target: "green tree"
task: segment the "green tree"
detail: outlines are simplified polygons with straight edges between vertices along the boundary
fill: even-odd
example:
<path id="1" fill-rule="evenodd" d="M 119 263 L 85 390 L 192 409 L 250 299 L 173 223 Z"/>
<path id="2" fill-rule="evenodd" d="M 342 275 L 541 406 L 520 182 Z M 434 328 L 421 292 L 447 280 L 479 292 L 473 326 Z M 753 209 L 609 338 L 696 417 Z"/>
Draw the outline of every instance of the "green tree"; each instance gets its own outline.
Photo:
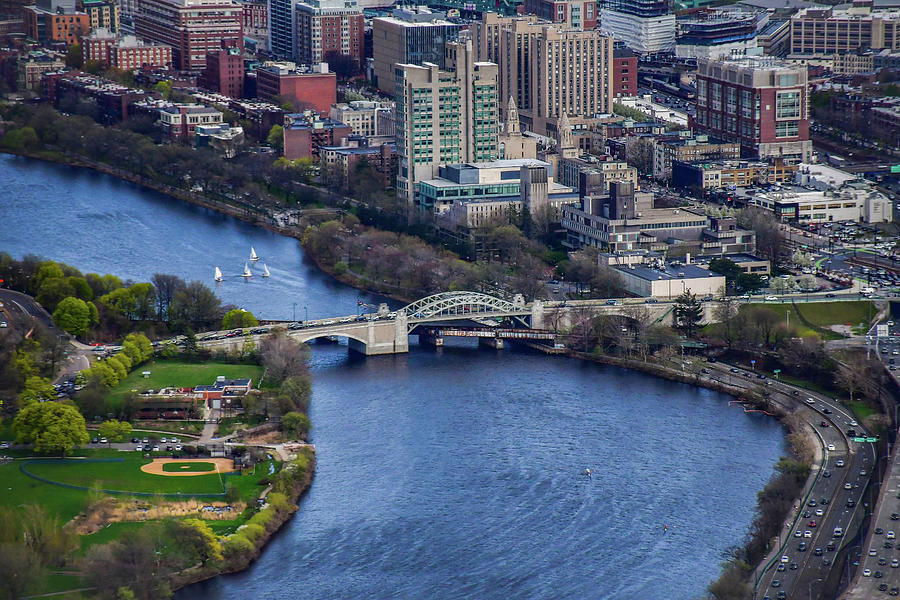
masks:
<path id="1" fill-rule="evenodd" d="M 137 320 L 145 320 L 150 318 L 155 312 L 156 300 L 155 288 L 152 284 L 144 282 L 131 285 L 128 289 L 134 299 L 134 310 L 133 317 Z"/>
<path id="2" fill-rule="evenodd" d="M 274 125 L 270 130 L 266 140 L 269 145 L 274 148 L 280 153 L 283 152 L 284 144 L 284 131 L 283 126 L 278 125 Z"/>
<path id="3" fill-rule="evenodd" d="M 30 548 L 22 542 L 5 542 L 0 544 L 0 556 L 4 557 L 0 564 L 0 598 L 18 599 L 38 591 L 38 587 L 44 579 L 44 572 L 39 556 Z"/>
<path id="4" fill-rule="evenodd" d="M 136 304 L 136 300 L 134 294 L 130 289 L 122 288 L 118 288 L 106 294 L 99 299 L 103 304 L 129 318 L 133 318 L 135 314 Z"/>
<path id="5" fill-rule="evenodd" d="M 131 343 L 135 344 L 140 355 L 140 360 L 137 362 L 142 362 L 149 359 L 153 356 L 154 350 L 153 346 L 149 339 L 142 333 L 132 333 L 125 337 L 124 343 Z"/>
<path id="6" fill-rule="evenodd" d="M 307 412 L 312 392 L 311 379 L 308 374 L 305 373 L 286 377 L 279 388 L 279 404 L 285 407 L 290 407 L 285 412 L 294 410 L 296 411 Z"/>
<path id="7" fill-rule="evenodd" d="M 83 53 L 81 44 L 76 43 L 69 46 L 66 54 L 65 61 L 66 66 L 77 69 L 80 69 L 83 65 Z"/>
<path id="8" fill-rule="evenodd" d="M 701 303 L 697 298 L 695 294 L 686 291 L 676 298 L 673 314 L 675 320 L 676 326 L 689 336 L 693 335 L 695 331 L 703 320 L 703 308 Z"/>
<path id="9" fill-rule="evenodd" d="M 21 128 L 9 130 L 0 140 L 0 147 L 4 147 L 14 151 L 33 150 L 39 146 L 40 141 L 33 127 L 26 126 Z"/>
<path id="10" fill-rule="evenodd" d="M 75 296 L 75 290 L 69 283 L 66 278 L 47 278 L 41 285 L 35 299 L 49 311 L 54 311 L 62 300 L 70 296 Z"/>
<path id="11" fill-rule="evenodd" d="M 132 427 L 130 423 L 116 420 L 107 420 L 100 424 L 98 428 L 98 432 L 101 437 L 104 437 L 111 441 L 121 441 L 132 433 Z"/>
<path id="12" fill-rule="evenodd" d="M 259 324 L 257 319 L 250 311 L 246 311 L 242 309 L 234 309 L 227 312 L 223 318 L 222 323 L 222 329 L 224 330 L 241 328 L 246 327 L 254 327 Z"/>
<path id="13" fill-rule="evenodd" d="M 60 301 L 56 309 L 53 313 L 53 322 L 61 329 L 76 336 L 82 336 L 87 333 L 92 321 L 91 320 L 92 312 L 86 301 L 75 297 L 69 296 Z"/>
<path id="14" fill-rule="evenodd" d="M 57 394 L 50 380 L 46 378 L 35 375 L 27 377 L 24 388 L 19 394 L 18 399 L 18 406 L 24 407 L 43 400 L 57 400 Z"/>
<path id="15" fill-rule="evenodd" d="M 72 288 L 76 296 L 82 300 L 89 301 L 93 299 L 94 293 L 92 288 L 84 277 L 70 276 L 66 278 L 67 284 Z"/>
<path id="16" fill-rule="evenodd" d="M 121 381 L 128 375 L 128 370 L 117 356 L 128 355 L 123 352 L 118 355 L 109 357 L 105 362 L 115 373 L 119 381 Z"/>
<path id="17" fill-rule="evenodd" d="M 298 412 L 288 412 L 282 416 L 281 423 L 282 430 L 287 437 L 299 439 L 305 439 L 311 427 L 311 422 L 309 418 L 306 414 Z"/>
<path id="18" fill-rule="evenodd" d="M 127 339 L 123 342 L 122 349 L 122 353 L 128 356 L 131 361 L 133 366 L 135 366 L 143 362 L 143 354 L 139 346 L 136 341 Z"/>
<path id="19" fill-rule="evenodd" d="M 87 443 L 89 438 L 83 417 L 73 405 L 55 401 L 49 401 L 29 405 L 21 410 L 12 423 L 17 443 L 34 444 L 35 451 L 42 453 L 56 453 L 63 456 L 77 446 Z"/>
<path id="20" fill-rule="evenodd" d="M 172 83 L 169 81 L 160 81 L 155 85 L 154 89 L 160 93 L 167 100 L 171 99 L 172 93 Z"/>
<path id="21" fill-rule="evenodd" d="M 194 518 L 188 518 L 180 522 L 175 534 L 179 547 L 190 552 L 205 565 L 209 562 L 217 562 L 222 560 L 222 549 L 217 537 L 206 521 Z"/>
<path id="22" fill-rule="evenodd" d="M 48 279 L 61 279 L 65 277 L 62 267 L 57 263 L 53 261 L 46 261 L 41 263 L 36 273 L 32 278 L 31 282 L 32 290 L 36 292 L 40 290 L 41 285 Z"/>

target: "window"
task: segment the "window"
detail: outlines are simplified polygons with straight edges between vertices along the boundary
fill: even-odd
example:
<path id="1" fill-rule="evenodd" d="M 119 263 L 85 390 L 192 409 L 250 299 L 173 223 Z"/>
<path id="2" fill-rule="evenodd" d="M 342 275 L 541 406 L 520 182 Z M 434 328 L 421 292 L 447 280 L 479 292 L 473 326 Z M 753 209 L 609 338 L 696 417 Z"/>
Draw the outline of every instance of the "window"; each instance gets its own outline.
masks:
<path id="1" fill-rule="evenodd" d="M 781 138 L 790 137 L 794 137 L 799 134 L 797 121 L 776 122 L 776 137 Z"/>
<path id="2" fill-rule="evenodd" d="M 776 96 L 776 119 L 795 119 L 800 118 L 801 114 L 800 95 L 800 90 L 778 92 Z"/>

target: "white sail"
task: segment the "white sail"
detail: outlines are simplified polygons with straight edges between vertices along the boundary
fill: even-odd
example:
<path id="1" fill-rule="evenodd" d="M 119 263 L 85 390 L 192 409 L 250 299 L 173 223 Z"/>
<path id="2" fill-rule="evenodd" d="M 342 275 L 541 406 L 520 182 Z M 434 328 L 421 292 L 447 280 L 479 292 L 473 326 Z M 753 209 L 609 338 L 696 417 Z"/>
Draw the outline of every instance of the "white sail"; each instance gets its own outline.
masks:
<path id="1" fill-rule="evenodd" d="M 215 273 L 214 277 L 215 281 L 219 282 L 223 280 L 223 275 L 221 271 L 217 265 L 215 268 Z"/>
<path id="2" fill-rule="evenodd" d="M 269 277 L 270 275 L 270 273 L 268 269 L 266 264 L 264 262 L 264 270 L 261 276 L 264 277 Z"/>
<path id="3" fill-rule="evenodd" d="M 250 271 L 249 264 L 245 262 L 245 267 L 244 271 L 242 275 L 244 277 L 252 277 L 252 272 Z"/>
<path id="4" fill-rule="evenodd" d="M 251 251 L 250 260 L 253 261 L 258 261 L 259 257 L 255 251 L 255 250 L 251 245 Z"/>

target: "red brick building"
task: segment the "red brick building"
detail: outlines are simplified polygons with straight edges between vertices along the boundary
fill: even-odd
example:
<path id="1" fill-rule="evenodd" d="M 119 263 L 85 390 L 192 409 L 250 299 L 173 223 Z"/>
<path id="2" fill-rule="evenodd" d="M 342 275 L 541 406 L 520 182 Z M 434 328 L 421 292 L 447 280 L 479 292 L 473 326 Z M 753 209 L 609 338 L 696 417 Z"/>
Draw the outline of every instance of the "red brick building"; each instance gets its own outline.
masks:
<path id="1" fill-rule="evenodd" d="M 247 32 L 259 29 L 268 29 L 268 7 L 266 2 L 248 1 L 242 1 L 240 4 L 242 11 L 242 19 L 244 31 Z"/>
<path id="2" fill-rule="evenodd" d="M 698 61 L 696 111 L 693 124 L 698 130 L 726 141 L 740 143 L 742 156 L 762 159 L 783 158 L 787 163 L 810 162 L 812 153 L 812 143 L 809 136 L 808 93 L 808 77 L 806 67 L 767 57 L 748 56 L 729 60 L 702 59 Z"/>
<path id="3" fill-rule="evenodd" d="M 208 90 L 220 93 L 231 98 L 243 98 L 244 80 L 244 67 L 243 56 L 238 48 L 224 48 L 207 54 L 206 65 L 198 81 L 199 85 Z"/>
<path id="4" fill-rule="evenodd" d="M 348 56 L 361 66 L 364 58 L 364 25 L 362 8 L 358 6 L 356 0 L 306 0 L 296 5 L 296 57 L 299 62 L 305 64 L 314 64 L 326 61 L 331 53 Z"/>
<path id="5" fill-rule="evenodd" d="M 336 102 L 336 75 L 320 67 L 318 71 L 297 69 L 293 63 L 268 63 L 255 71 L 257 82 L 257 97 L 263 100 L 272 101 L 277 96 L 293 99 L 300 103 L 303 108 L 310 108 L 322 114 L 328 114 L 331 106 Z"/>
<path id="6" fill-rule="evenodd" d="M 141 38 L 172 46 L 173 64 L 177 69 L 198 71 L 205 67 L 207 54 L 223 47 L 223 43 L 243 50 L 242 8 L 232 0 L 141 0 L 141 8 L 134 16 L 136 34 Z"/>
<path id="7" fill-rule="evenodd" d="M 168 67 L 172 65 L 172 47 L 154 44 L 147 44 L 133 36 L 119 36 L 101 28 L 82 40 L 82 49 L 84 61 L 95 61 L 103 65 L 131 71 L 143 67 Z"/>
<path id="8" fill-rule="evenodd" d="M 638 59 L 636 54 L 632 50 L 625 48 L 614 50 L 613 67 L 613 97 L 617 98 L 625 96 L 637 96 L 638 71 Z"/>
<path id="9" fill-rule="evenodd" d="M 352 133 L 352 129 L 347 125 L 334 121 L 329 118 L 321 118 L 311 110 L 306 112 L 285 115 L 284 126 L 284 157 L 292 160 L 309 157 L 318 159 L 320 154 L 320 148 L 328 146 L 339 146 L 342 139 L 349 137 Z"/>

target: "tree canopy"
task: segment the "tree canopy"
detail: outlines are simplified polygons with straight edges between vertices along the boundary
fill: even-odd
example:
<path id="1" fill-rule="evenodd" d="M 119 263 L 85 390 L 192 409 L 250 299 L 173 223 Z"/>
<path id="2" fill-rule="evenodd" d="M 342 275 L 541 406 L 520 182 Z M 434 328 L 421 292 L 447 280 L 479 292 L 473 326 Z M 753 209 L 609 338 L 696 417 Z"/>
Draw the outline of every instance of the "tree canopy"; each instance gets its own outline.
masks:
<path id="1" fill-rule="evenodd" d="M 32 403 L 22 409 L 13 421 L 13 429 L 18 443 L 33 444 L 36 452 L 43 453 L 53 453 L 63 456 L 77 446 L 87 443 L 90 439 L 87 432 L 84 418 L 73 405 L 54 401 Z"/>
<path id="2" fill-rule="evenodd" d="M 253 327 L 259 324 L 257 319 L 251 312 L 240 309 L 234 309 L 227 312 L 223 318 L 222 323 L 222 329 L 224 330 L 248 327 Z"/>

